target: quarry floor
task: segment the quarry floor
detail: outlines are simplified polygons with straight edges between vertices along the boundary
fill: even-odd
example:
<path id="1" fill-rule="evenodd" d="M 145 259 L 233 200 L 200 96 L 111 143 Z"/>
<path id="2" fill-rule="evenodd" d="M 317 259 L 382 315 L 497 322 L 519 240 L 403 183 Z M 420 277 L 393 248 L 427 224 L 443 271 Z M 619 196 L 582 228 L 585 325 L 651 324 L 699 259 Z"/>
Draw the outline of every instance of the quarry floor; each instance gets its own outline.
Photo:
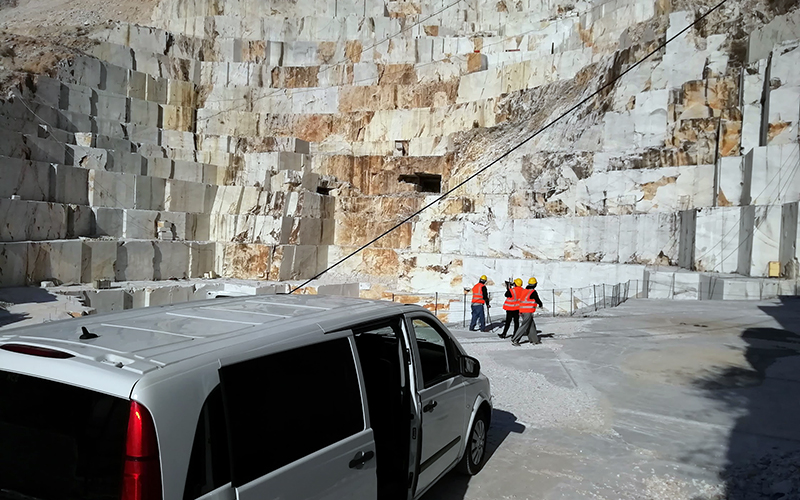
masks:
<path id="1" fill-rule="evenodd" d="M 495 409 L 489 440 L 489 458 L 482 472 L 470 479 L 452 472 L 425 495 L 423 500 L 501 499 L 703 499 L 800 498 L 800 298 L 791 298 L 758 302 L 637 300 L 583 318 L 537 318 L 537 327 L 552 338 L 543 338 L 543 345 L 515 347 L 491 334 L 452 328 L 468 352 L 480 359 L 484 372 L 491 378 Z"/>
<path id="2" fill-rule="evenodd" d="M 631 300 L 616 308 L 602 310 L 583 317 L 537 317 L 537 325 L 545 337 L 542 345 L 515 347 L 491 333 L 469 332 L 458 325 L 451 328 L 469 354 L 477 357 L 491 380 L 495 408 L 489 438 L 488 459 L 482 472 L 471 479 L 451 472 L 424 496 L 424 500 L 565 499 L 652 499 L 663 500 L 760 499 L 800 499 L 800 298 L 788 297 L 766 301 L 713 301 Z M 15 304 L 0 316 L 0 329 L 61 318 L 80 305 L 74 297 L 54 296 L 44 290 L 28 289 L 29 297 L 14 293 Z"/>

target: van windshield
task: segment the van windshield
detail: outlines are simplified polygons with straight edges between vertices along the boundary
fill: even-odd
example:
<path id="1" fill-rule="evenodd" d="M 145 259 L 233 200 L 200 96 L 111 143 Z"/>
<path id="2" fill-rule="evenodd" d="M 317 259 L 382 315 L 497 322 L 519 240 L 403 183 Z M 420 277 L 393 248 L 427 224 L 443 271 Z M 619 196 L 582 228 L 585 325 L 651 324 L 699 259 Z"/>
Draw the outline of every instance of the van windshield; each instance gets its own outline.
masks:
<path id="1" fill-rule="evenodd" d="M 55 500 L 85 499 L 90 500 L 118 499 L 120 494 L 124 450 L 129 407 L 127 400 L 64 384 L 0 370 L 0 469 L 0 499 L 24 500 L 28 499 Z"/>

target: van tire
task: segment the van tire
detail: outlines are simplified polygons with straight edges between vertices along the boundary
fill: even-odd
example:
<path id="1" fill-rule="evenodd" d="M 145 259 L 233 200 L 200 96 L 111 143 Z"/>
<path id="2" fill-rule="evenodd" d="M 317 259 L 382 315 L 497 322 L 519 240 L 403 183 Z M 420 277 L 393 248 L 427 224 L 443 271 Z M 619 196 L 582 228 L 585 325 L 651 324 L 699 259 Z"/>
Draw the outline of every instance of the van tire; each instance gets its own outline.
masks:
<path id="1" fill-rule="evenodd" d="M 476 416 L 469 434 L 467 438 L 466 448 L 464 454 L 457 468 L 459 472 L 470 476 L 475 475 L 482 469 L 485 462 L 486 454 L 486 449 L 489 426 L 489 421 L 484 411 L 480 411 Z"/>

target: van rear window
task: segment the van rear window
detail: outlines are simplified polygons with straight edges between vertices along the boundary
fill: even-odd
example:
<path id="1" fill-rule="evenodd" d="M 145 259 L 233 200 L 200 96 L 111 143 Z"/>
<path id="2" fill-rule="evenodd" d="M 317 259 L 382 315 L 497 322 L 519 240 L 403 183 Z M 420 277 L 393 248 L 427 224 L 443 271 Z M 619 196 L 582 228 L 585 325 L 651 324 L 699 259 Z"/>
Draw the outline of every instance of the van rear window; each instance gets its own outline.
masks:
<path id="1" fill-rule="evenodd" d="M 45 500 L 57 499 L 66 500 L 78 499 L 93 500 L 118 499 L 120 494 L 123 459 L 129 407 L 129 401 L 119 398 L 64 384 L 0 370 L 0 480 L 0 500 L 30 498 Z"/>

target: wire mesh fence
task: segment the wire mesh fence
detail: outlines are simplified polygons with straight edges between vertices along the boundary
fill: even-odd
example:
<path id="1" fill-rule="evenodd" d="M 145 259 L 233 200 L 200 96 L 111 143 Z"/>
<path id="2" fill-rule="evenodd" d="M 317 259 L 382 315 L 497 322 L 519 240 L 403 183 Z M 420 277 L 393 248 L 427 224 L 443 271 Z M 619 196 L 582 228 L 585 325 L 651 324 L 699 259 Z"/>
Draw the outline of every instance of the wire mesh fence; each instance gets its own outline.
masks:
<path id="1" fill-rule="evenodd" d="M 631 299 L 644 298 L 682 300 L 762 300 L 783 296 L 800 296 L 800 280 L 748 279 L 728 279 L 705 275 L 673 273 L 669 279 L 655 279 L 629 280 L 624 282 L 594 284 L 576 288 L 536 289 L 544 306 L 537 308 L 536 316 L 568 316 L 617 307 Z M 420 294 L 402 293 L 391 294 L 391 301 L 409 304 L 417 304 L 434 313 L 443 322 L 466 327 L 471 317 L 471 292 L 466 290 L 463 294 L 445 293 Z M 502 291 L 489 289 L 490 300 L 487 321 L 502 321 L 506 316 L 502 308 L 505 298 Z"/>

